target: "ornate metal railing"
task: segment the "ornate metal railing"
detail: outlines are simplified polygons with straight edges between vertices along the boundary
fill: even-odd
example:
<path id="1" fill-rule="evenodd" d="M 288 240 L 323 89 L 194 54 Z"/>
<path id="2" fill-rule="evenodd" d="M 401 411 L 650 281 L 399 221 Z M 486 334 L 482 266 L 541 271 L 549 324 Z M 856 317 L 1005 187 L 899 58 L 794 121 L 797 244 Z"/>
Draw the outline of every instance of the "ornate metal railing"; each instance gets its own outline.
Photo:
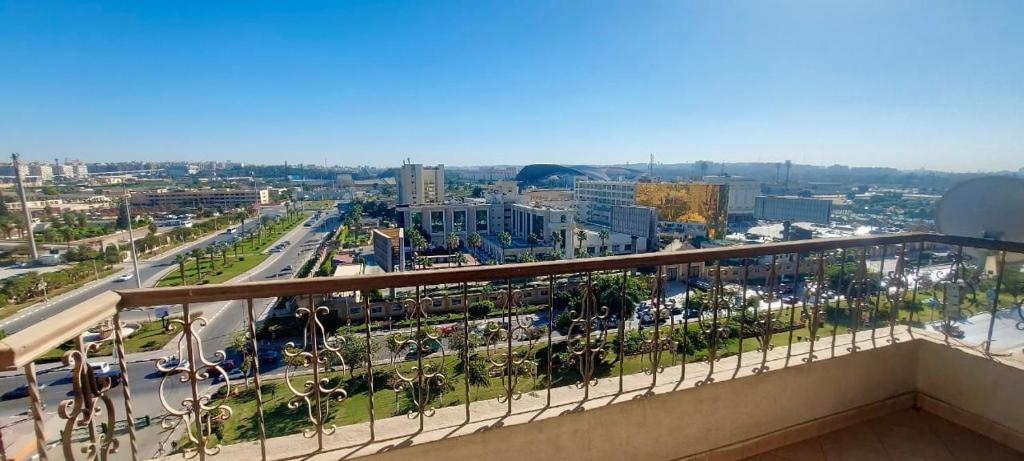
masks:
<path id="1" fill-rule="evenodd" d="M 755 354 L 754 374 L 769 371 L 769 351 L 785 346 L 787 366 L 795 344 L 808 343 L 802 363 L 835 355 L 837 334 L 851 334 L 847 352 L 858 351 L 857 334 L 897 342 L 897 328 L 929 327 L 957 343 L 958 318 L 987 312 L 990 317 L 987 333 L 975 346 L 991 355 L 997 316 L 1018 315 L 1017 329 L 1024 329 L 1020 276 L 1006 276 L 1018 267 L 1024 244 L 930 234 L 910 233 L 546 262 L 332 278 L 169 288 L 133 289 L 106 293 L 0 341 L 0 368 L 24 372 L 37 455 L 44 460 L 56 445 L 65 459 L 108 459 L 116 452 L 137 459 L 177 450 L 200 459 L 217 455 L 222 444 L 238 440 L 225 435 L 224 425 L 235 424 L 243 406 L 250 439 L 258 440 L 264 460 L 268 437 L 297 432 L 318 441 L 309 451 L 321 450 L 342 421 L 368 421 L 371 440 L 379 417 L 387 414 L 374 399 L 380 392 L 394 392 L 396 411 L 418 421 L 413 430 L 421 430 L 440 404 L 461 404 L 469 421 L 474 400 L 497 399 L 510 415 L 525 392 L 544 393 L 544 404 L 551 405 L 552 388 L 576 386 L 585 402 L 598 381 L 617 381 L 621 393 L 626 375 L 637 371 L 648 374 L 652 388 L 669 367 L 678 367 L 680 383 L 687 377 L 687 363 L 704 362 L 710 370 L 695 385 L 713 382 L 715 365 L 725 356 L 738 355 L 737 368 L 744 364 L 744 354 Z M 181 316 L 167 326 L 178 332 L 168 354 L 147 366 L 158 375 L 130 376 L 132 362 L 122 318 L 126 310 L 168 305 L 181 307 Z M 36 361 L 62 345 L 73 392 L 58 403 L 59 435 L 49 429 Z M 161 451 L 141 444 L 135 409 L 144 397 L 132 394 L 131 384 L 157 379 L 160 384 L 144 398 L 157 401 L 172 448 L 160 442 Z M 255 299 L 294 297 L 292 337 L 260 337 L 277 318 L 260 318 Z M 405 307 L 400 319 L 373 322 L 370 298 L 390 289 L 400 290 L 392 300 Z M 205 328 L 218 320 L 242 321 L 243 347 L 231 351 L 226 338 L 204 338 Z M 97 373 L 90 362 L 108 342 L 119 373 Z M 470 303 L 471 291 L 496 294 L 497 310 L 481 313 Z M 365 393 L 365 418 L 341 414 L 349 399 Z M 546 303 L 526 303 L 520 286 L 546 287 Z M 239 356 L 247 371 L 241 380 L 231 378 L 229 356 Z M 197 312 L 197 304 L 229 302 L 217 317 Z M 88 331 L 100 322 L 112 326 L 112 339 L 100 339 Z M 284 377 L 267 370 L 263 358 L 281 356 Z M 951 249 L 949 261 L 927 262 L 929 249 Z M 278 387 L 290 395 L 285 404 L 268 407 Z M 439 304 L 426 293 L 442 285 L 448 302 Z M 283 414 L 305 425 L 272 424 Z M 437 312 L 436 305 L 450 306 L 451 312 Z M 762 275 L 751 279 L 754 266 Z M 119 421 L 128 422 L 118 435 Z"/>

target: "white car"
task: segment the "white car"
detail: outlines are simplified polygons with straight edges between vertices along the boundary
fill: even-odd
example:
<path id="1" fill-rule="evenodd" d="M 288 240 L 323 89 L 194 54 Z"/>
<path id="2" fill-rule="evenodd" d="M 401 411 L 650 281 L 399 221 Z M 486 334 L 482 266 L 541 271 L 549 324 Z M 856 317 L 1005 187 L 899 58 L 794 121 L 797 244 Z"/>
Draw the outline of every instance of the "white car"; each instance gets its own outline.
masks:
<path id="1" fill-rule="evenodd" d="M 134 278 L 134 275 L 130 273 L 124 273 L 117 277 L 116 281 L 122 282 L 130 280 Z"/>

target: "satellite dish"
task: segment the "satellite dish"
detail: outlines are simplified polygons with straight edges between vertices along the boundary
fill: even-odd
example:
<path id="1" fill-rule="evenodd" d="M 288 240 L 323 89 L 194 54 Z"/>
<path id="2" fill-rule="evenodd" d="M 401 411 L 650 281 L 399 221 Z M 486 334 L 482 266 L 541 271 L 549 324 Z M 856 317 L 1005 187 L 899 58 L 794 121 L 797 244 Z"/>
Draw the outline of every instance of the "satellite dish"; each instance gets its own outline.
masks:
<path id="1" fill-rule="evenodd" d="M 935 219 L 939 232 L 949 235 L 984 238 L 1007 241 L 1024 242 L 1024 179 L 1005 176 L 989 176 L 970 179 L 957 184 L 948 190 L 937 203 Z"/>

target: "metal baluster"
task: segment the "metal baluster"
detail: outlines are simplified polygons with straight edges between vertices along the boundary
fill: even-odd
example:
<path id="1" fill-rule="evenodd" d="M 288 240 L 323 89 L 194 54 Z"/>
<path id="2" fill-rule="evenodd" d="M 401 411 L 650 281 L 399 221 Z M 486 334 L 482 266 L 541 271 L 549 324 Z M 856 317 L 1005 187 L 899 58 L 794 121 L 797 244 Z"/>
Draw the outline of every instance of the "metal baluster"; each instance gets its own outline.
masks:
<path id="1" fill-rule="evenodd" d="M 706 378 L 697 382 L 697 386 L 713 383 L 715 380 L 714 376 L 715 364 L 717 360 L 719 328 L 718 323 L 722 290 L 720 261 L 716 259 L 714 268 L 715 278 L 714 284 L 711 291 L 712 298 L 711 302 L 712 310 L 712 323 L 710 327 L 707 331 L 709 334 L 708 360 L 709 368 Z M 704 321 L 702 312 L 700 321 Z"/>
<path id="2" fill-rule="evenodd" d="M 618 328 L 618 349 L 617 354 L 619 373 L 618 379 L 619 383 L 619 391 L 620 395 L 624 390 L 624 364 L 625 360 L 624 345 L 625 340 L 626 304 L 626 290 L 627 286 L 628 270 L 622 270 L 622 280 L 620 292 L 620 303 Z"/>
<path id="3" fill-rule="evenodd" d="M 847 258 L 847 248 L 842 248 L 840 258 L 840 273 L 838 286 L 836 288 L 837 297 L 836 302 L 833 308 L 833 317 L 835 317 L 832 324 L 832 335 L 830 348 L 832 357 L 835 358 L 835 350 L 839 321 L 837 315 L 842 303 L 841 297 L 846 297 L 846 302 L 849 303 L 847 292 L 842 286 L 846 283 L 845 276 L 845 270 Z M 828 308 L 826 302 L 826 311 Z M 826 314 L 826 319 L 829 316 Z"/>
<path id="4" fill-rule="evenodd" d="M 653 389 L 657 384 L 657 376 L 661 367 L 661 357 L 662 349 L 661 328 L 660 323 L 662 310 L 666 308 L 664 296 L 664 279 L 663 266 L 658 266 L 656 272 L 656 279 L 654 292 L 652 298 L 654 306 L 654 321 L 652 338 L 651 343 L 651 360 L 652 364 L 651 373 L 652 377 L 651 388 Z"/>
<path id="5" fill-rule="evenodd" d="M 38 459 L 44 461 L 48 459 L 46 451 L 46 440 L 43 423 L 43 412 L 42 403 L 39 391 L 35 365 L 32 361 L 23 367 L 27 382 L 30 401 L 30 405 L 33 421 L 33 426 L 36 439 Z"/>
<path id="6" fill-rule="evenodd" d="M 206 452 L 207 440 L 203 431 L 202 418 L 202 405 L 200 399 L 199 386 L 197 372 L 197 362 L 198 358 L 194 351 L 193 340 L 193 333 L 190 306 L 188 303 L 183 303 L 183 312 L 184 324 L 183 333 L 186 344 L 186 350 L 188 358 L 188 371 L 190 388 L 192 397 L 194 417 L 196 426 L 197 442 L 198 447 L 197 451 L 200 460 L 205 460 L 206 456 Z"/>
<path id="7" fill-rule="evenodd" d="M 744 330 L 746 326 L 746 317 L 749 268 L 749 258 L 743 258 L 743 278 L 740 307 L 740 326 L 738 334 L 739 343 L 738 348 L 737 366 L 733 376 L 735 378 L 742 367 L 742 363 L 744 344 Z M 684 319 L 687 317 L 687 313 L 684 309 Z"/>
<path id="8" fill-rule="evenodd" d="M 515 393 L 516 375 L 516 362 L 513 353 L 513 333 L 516 327 L 513 323 L 513 306 L 514 302 L 512 283 L 509 278 L 506 282 L 506 321 L 508 325 L 506 335 L 506 362 L 505 366 L 507 375 L 506 400 L 506 415 L 510 415 L 512 411 L 512 401 Z"/>
<path id="9" fill-rule="evenodd" d="M 908 309 L 908 315 L 907 332 L 911 333 L 913 325 L 914 315 L 914 311 L 918 304 L 917 298 L 918 292 L 918 288 L 920 284 L 920 269 L 923 263 L 923 255 L 925 247 L 925 243 L 921 241 L 919 248 L 918 256 L 914 274 L 914 286 L 912 292 L 911 303 Z"/>
<path id="10" fill-rule="evenodd" d="M 367 355 L 368 355 L 366 364 L 369 420 L 370 424 L 370 441 L 375 440 L 375 424 L 374 393 L 373 356 L 372 332 L 370 315 L 369 292 L 363 293 L 363 315 L 365 330 L 365 340 Z M 355 364 L 349 364 L 354 370 Z"/>
<path id="11" fill-rule="evenodd" d="M 470 422 L 470 385 L 468 376 L 469 374 L 469 359 L 471 343 L 469 333 L 468 292 L 468 283 L 462 281 L 461 285 L 462 289 L 462 295 L 463 317 L 462 321 L 463 333 L 463 340 L 464 342 L 462 354 L 465 407 L 465 412 L 466 422 Z"/>
<path id="12" fill-rule="evenodd" d="M 790 360 L 794 333 L 796 303 L 790 305 L 790 313 L 788 329 L 789 329 L 785 366 L 788 366 Z M 792 284 L 793 288 L 793 297 L 796 298 L 799 287 L 799 279 L 800 275 L 799 271 L 800 265 L 800 253 L 794 253 L 795 259 Z M 806 301 L 804 301 L 804 306 L 806 306 Z M 779 309 L 782 309 L 781 304 Z"/>
<path id="13" fill-rule="evenodd" d="M 691 267 L 691 263 L 686 263 L 686 272 L 684 279 L 686 290 L 684 296 L 684 308 L 683 331 L 683 344 L 682 348 L 683 350 L 681 362 L 681 369 L 679 382 L 683 382 L 685 378 L 687 356 L 688 340 L 688 326 L 690 293 L 691 289 L 689 281 Z"/>
<path id="14" fill-rule="evenodd" d="M 247 306 L 246 312 L 247 314 L 250 343 L 252 347 L 251 358 L 252 362 L 251 367 L 253 375 L 255 390 L 255 396 L 257 408 L 257 419 L 260 441 L 261 460 L 266 460 L 266 434 L 264 408 L 261 386 L 262 385 L 259 367 L 259 355 L 258 342 L 256 334 L 256 322 L 253 299 L 250 298 L 246 300 Z"/>
<path id="15" fill-rule="evenodd" d="M 762 355 L 761 362 L 759 366 L 753 369 L 754 374 L 759 374 L 769 370 L 770 368 L 767 364 L 769 350 L 772 348 L 771 342 L 774 335 L 774 324 L 772 314 L 772 303 L 775 297 L 775 289 L 778 277 L 777 270 L 777 255 L 773 254 L 771 258 L 769 272 L 766 278 L 764 293 L 767 294 L 768 300 L 764 320 L 760 320 L 755 308 L 755 320 L 760 326 L 759 337 L 759 343 Z"/>
<path id="16" fill-rule="evenodd" d="M 876 302 L 870 317 L 871 335 L 871 340 L 873 345 L 876 338 L 877 322 L 877 317 L 883 293 L 883 286 L 885 279 L 885 259 L 887 255 L 888 245 L 882 245 L 882 250 L 879 271 L 879 276 L 878 291 L 876 295 Z"/>
<path id="17" fill-rule="evenodd" d="M 120 308 L 118 308 L 113 317 L 113 324 L 115 336 L 114 343 L 119 368 L 121 372 L 121 384 L 125 410 L 125 414 L 128 426 L 131 460 L 139 460 L 137 438 L 129 380 L 129 376 L 125 351 L 123 327 L 120 318 Z M 114 432 L 112 427 L 110 437 L 112 440 Z"/>
<path id="18" fill-rule="evenodd" d="M 898 318 L 900 305 L 904 302 L 906 291 L 905 287 L 907 283 L 905 274 L 906 270 L 905 268 L 906 244 L 901 244 L 897 260 L 896 267 L 889 279 L 889 285 L 886 289 L 886 293 L 889 301 L 889 337 L 888 342 L 893 343 L 899 341 L 895 336 L 895 328 Z M 895 285 L 895 291 L 891 291 Z"/>
<path id="19" fill-rule="evenodd" d="M 1001 251 L 996 283 L 991 304 L 991 316 L 984 349 L 987 355 L 991 355 L 990 351 L 994 329 L 995 322 L 998 311 L 998 303 L 1004 277 L 1006 265 L 1006 251 Z"/>
<path id="20" fill-rule="evenodd" d="M 425 385 L 425 371 L 423 368 L 423 353 L 424 341 L 421 340 L 423 332 L 423 318 L 424 312 L 422 302 L 420 286 L 417 286 L 415 291 L 416 309 L 415 313 L 416 323 L 416 333 L 414 339 L 417 347 L 416 351 L 418 392 L 414 396 L 417 402 L 418 412 L 419 432 L 423 432 L 425 421 L 425 414 L 428 394 Z"/>
<path id="21" fill-rule="evenodd" d="M 943 285 L 943 310 L 942 317 L 944 342 L 949 343 L 949 331 L 952 326 L 952 321 L 949 317 L 948 294 L 948 283 Z M 956 283 L 959 279 L 960 275 L 960 268 L 963 255 L 963 246 L 958 246 L 958 251 L 953 263 L 953 272 L 952 283 Z"/>
<path id="22" fill-rule="evenodd" d="M 847 303 L 850 311 L 852 327 L 851 344 L 847 350 L 854 353 L 860 349 L 856 339 L 862 319 L 862 310 L 865 299 L 870 299 L 869 285 L 867 281 L 867 273 L 866 260 L 869 249 L 864 246 L 856 277 L 856 283 L 851 283 L 847 298 Z M 852 295 L 856 293 L 855 297 Z"/>
<path id="23" fill-rule="evenodd" d="M 548 275 L 548 283 L 549 281 L 548 311 L 547 348 L 546 375 L 547 375 L 546 406 L 550 408 L 551 402 L 552 376 L 552 351 L 553 347 L 552 338 L 552 333 L 555 323 L 554 319 L 553 296 L 555 287 L 554 280 L 554 275 Z"/>
<path id="24" fill-rule="evenodd" d="M 815 344 L 818 337 L 817 333 L 819 328 L 818 323 L 820 312 L 819 306 L 825 291 L 824 273 L 825 273 L 825 255 L 824 251 L 818 254 L 817 275 L 814 304 L 812 306 L 813 311 L 809 320 L 810 325 L 808 329 L 809 333 L 810 349 L 807 357 L 802 360 L 806 363 L 809 363 L 816 359 L 815 348 Z M 807 289 L 805 286 L 804 307 L 806 313 L 806 297 Z M 827 307 L 827 299 L 826 301 L 826 309 Z"/>

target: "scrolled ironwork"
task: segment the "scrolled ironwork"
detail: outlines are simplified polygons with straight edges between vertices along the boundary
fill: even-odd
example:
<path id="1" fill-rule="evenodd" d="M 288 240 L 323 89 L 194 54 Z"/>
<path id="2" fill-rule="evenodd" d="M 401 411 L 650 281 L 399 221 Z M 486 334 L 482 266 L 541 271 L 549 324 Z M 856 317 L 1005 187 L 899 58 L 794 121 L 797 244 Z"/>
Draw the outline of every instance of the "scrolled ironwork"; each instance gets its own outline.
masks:
<path id="1" fill-rule="evenodd" d="M 220 446 L 210 443 L 214 425 L 219 424 L 231 417 L 234 411 L 225 403 L 230 395 L 231 383 L 222 365 L 226 357 L 224 351 L 218 350 L 212 354 L 213 359 L 208 359 L 203 350 L 202 339 L 197 329 L 203 327 L 209 322 L 202 315 L 192 316 L 187 303 L 183 308 L 183 318 L 170 319 L 169 329 L 179 325 L 183 331 L 179 338 L 176 356 L 165 356 L 156 361 L 156 370 L 163 375 L 158 390 L 159 399 L 168 416 L 160 423 L 164 429 L 172 429 L 178 421 L 184 422 L 186 437 L 192 445 L 183 450 L 186 457 L 198 457 L 204 460 L 206 456 L 219 454 Z M 219 400 L 210 395 L 200 393 L 199 384 L 210 376 L 211 371 L 219 374 L 223 377 L 226 391 Z M 180 383 L 188 384 L 191 389 L 191 395 L 183 399 L 179 405 L 172 405 L 166 398 L 167 383 L 176 379 Z"/>
<path id="2" fill-rule="evenodd" d="M 328 425 L 331 401 L 341 402 L 348 396 L 339 377 L 333 385 L 331 378 L 325 375 L 329 366 L 338 366 L 341 370 L 347 366 L 340 351 L 344 344 L 345 338 L 329 335 L 318 317 L 329 314 L 329 309 L 325 306 L 315 306 L 311 303 L 309 307 L 300 307 L 296 309 L 295 316 L 300 319 L 305 318 L 306 323 L 303 334 L 301 347 L 290 341 L 284 347 L 283 354 L 294 366 L 285 367 L 286 377 L 285 382 L 292 396 L 286 405 L 292 410 L 305 406 L 308 421 L 313 425 L 303 430 L 303 436 L 307 438 L 317 437 L 322 447 L 322 436 L 334 434 L 336 427 L 332 424 Z M 293 381 L 298 368 L 309 368 L 313 379 L 307 379 L 302 382 L 301 387 L 296 387 Z"/>
<path id="3" fill-rule="evenodd" d="M 575 387 L 585 390 L 583 401 L 589 400 L 589 388 L 598 382 L 595 372 L 599 364 L 605 356 L 605 348 L 607 341 L 607 331 L 603 328 L 594 328 L 596 323 L 604 324 L 610 312 L 607 306 L 598 306 L 598 301 L 591 274 L 588 274 L 585 284 L 582 289 L 579 311 L 569 310 L 571 321 L 567 346 L 572 362 L 576 364 L 579 370 L 580 378 Z"/>
<path id="4" fill-rule="evenodd" d="M 856 272 L 853 279 L 849 283 L 846 292 L 845 303 L 849 313 L 851 321 L 851 343 L 847 350 L 849 352 L 855 352 L 861 349 L 856 342 L 857 334 L 860 328 L 865 322 L 864 315 L 866 311 L 865 309 L 870 307 L 871 289 L 871 282 L 868 276 L 868 272 L 866 260 L 868 250 L 865 248 L 859 261 Z"/>
<path id="5" fill-rule="evenodd" d="M 640 351 L 647 360 L 642 366 L 642 371 L 646 374 L 652 376 L 652 386 L 656 384 L 657 374 L 664 372 L 665 368 L 661 356 L 667 351 L 671 351 L 673 341 L 670 335 L 665 335 L 661 330 L 661 324 L 663 320 L 671 317 L 671 311 L 665 303 L 665 277 L 660 266 L 653 280 L 650 302 L 654 323 L 648 334 L 646 330 L 640 330 Z"/>
<path id="6" fill-rule="evenodd" d="M 393 351 L 393 364 L 395 375 L 392 388 L 397 393 L 409 391 L 412 397 L 413 407 L 406 415 L 411 419 L 419 418 L 422 429 L 423 418 L 433 416 L 436 409 L 429 404 L 434 400 L 434 389 L 439 395 L 448 381 L 444 374 L 446 355 L 438 333 L 433 333 L 423 327 L 423 320 L 426 316 L 426 306 L 431 306 L 433 302 L 431 298 L 416 299 L 403 300 L 407 315 L 416 321 L 416 332 L 413 338 L 392 337 L 393 344 L 389 346 Z M 411 352 L 416 354 L 416 363 L 407 371 L 403 371 L 397 357 Z M 431 350 L 436 344 L 438 348 L 438 363 L 424 362 L 425 350 Z"/>
<path id="7" fill-rule="evenodd" d="M 61 401 L 57 411 L 60 418 L 66 420 L 61 439 L 64 457 L 67 461 L 77 459 L 73 447 L 75 443 L 74 436 L 76 428 L 88 428 L 88 439 L 79 447 L 86 460 L 106 460 L 110 454 L 116 453 L 119 447 L 119 440 L 113 436 L 116 419 L 115 405 L 109 393 L 114 384 L 112 375 L 98 376 L 91 367 L 88 361 L 90 355 L 98 351 L 101 346 L 101 342 L 86 342 L 83 333 L 76 338 L 76 349 L 65 352 L 62 358 L 63 363 L 71 369 L 72 398 Z M 105 415 L 104 422 L 109 429 L 97 435 L 96 425 L 101 415 Z"/>
<path id="8" fill-rule="evenodd" d="M 731 332 L 728 322 L 731 315 L 731 302 L 724 297 L 724 287 L 720 274 L 720 266 L 716 262 L 715 269 L 715 278 L 714 283 L 701 304 L 698 322 L 700 333 L 708 348 L 708 354 L 706 360 L 709 365 L 709 371 L 706 377 L 695 384 L 699 386 L 712 383 L 716 380 L 713 375 L 715 363 L 719 360 L 719 351 L 725 349 Z M 723 311 L 725 311 L 724 321 L 720 321 Z"/>
<path id="9" fill-rule="evenodd" d="M 897 257 L 894 269 L 886 273 L 882 288 L 884 294 L 889 306 L 889 316 L 888 321 L 890 329 L 889 336 L 887 342 L 892 343 L 900 341 L 894 334 L 895 325 L 898 321 L 899 312 L 906 302 L 905 298 L 906 294 L 910 289 L 910 280 L 907 272 L 905 256 L 906 251 L 905 247 L 901 247 Z"/>
<path id="10" fill-rule="evenodd" d="M 756 375 L 770 370 L 770 366 L 767 365 L 767 356 L 769 351 L 773 349 L 772 339 L 774 332 L 782 328 L 782 323 L 773 316 L 772 305 L 778 298 L 777 293 L 778 276 L 776 255 L 771 260 L 768 274 L 763 287 L 754 289 L 760 302 L 765 303 L 766 307 L 764 312 L 758 312 L 756 306 L 750 326 L 754 332 L 758 347 L 757 351 L 762 354 L 762 359 L 760 364 L 752 370 Z"/>
<path id="11" fill-rule="evenodd" d="M 523 304 L 523 291 L 509 288 L 499 294 L 499 301 L 507 307 L 504 322 L 488 322 L 485 333 L 489 338 L 487 346 L 489 369 L 492 374 L 500 375 L 505 392 L 497 397 L 498 402 L 508 404 L 508 411 L 511 411 L 511 401 L 521 399 L 521 393 L 517 388 L 521 376 L 525 375 L 534 376 L 536 372 L 536 361 L 531 359 L 536 341 L 531 334 L 531 325 L 518 313 Z M 497 348 L 497 341 L 505 341 L 505 348 Z M 519 348 L 513 343 L 520 343 Z"/>

